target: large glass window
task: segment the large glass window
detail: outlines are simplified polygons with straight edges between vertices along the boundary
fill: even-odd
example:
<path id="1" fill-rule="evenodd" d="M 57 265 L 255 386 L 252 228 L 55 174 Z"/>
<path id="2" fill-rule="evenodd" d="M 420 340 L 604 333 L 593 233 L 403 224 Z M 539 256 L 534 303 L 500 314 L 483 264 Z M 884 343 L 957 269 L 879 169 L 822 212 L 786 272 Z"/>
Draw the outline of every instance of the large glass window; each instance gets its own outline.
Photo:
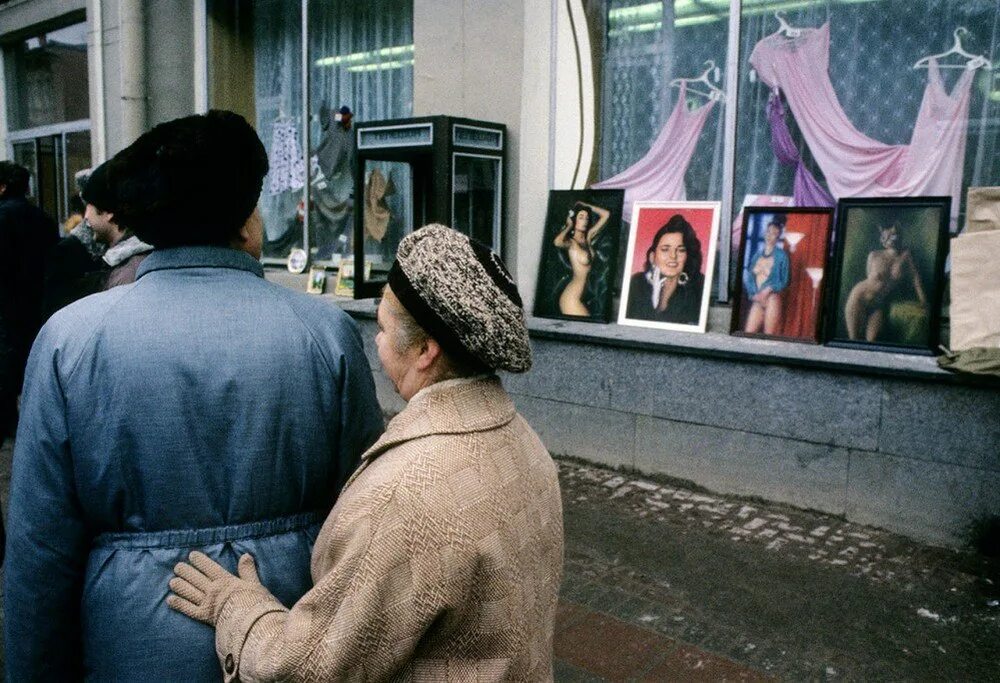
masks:
<path id="1" fill-rule="evenodd" d="M 994 61 L 1000 29 L 1000 1 L 946 2 L 939 0 L 742 0 L 740 7 L 740 31 L 737 54 L 729 54 L 729 15 L 735 4 L 727 0 L 583 0 L 598 63 L 597 159 L 590 180 L 603 180 L 644 163 L 649 172 L 678 175 L 679 167 L 655 168 L 665 149 L 674 154 L 696 134 L 682 184 L 664 182 L 672 191 L 649 199 L 715 199 L 731 206 L 730 216 L 724 216 L 720 249 L 726 246 L 733 222 L 744 203 L 830 204 L 841 197 L 947 195 L 954 197 L 952 230 L 963 225 L 965 192 L 969 186 L 1000 184 L 1000 85 L 992 68 L 965 68 L 969 58 L 953 54 L 928 67 L 927 61 L 914 68 L 922 57 L 948 51 L 958 39 L 966 52 Z M 701 128 L 671 127 L 681 94 L 679 79 L 708 75 L 708 83 L 687 82 L 683 90 L 688 114 L 712 100 L 698 92 L 714 86 L 726 90 L 727 73 L 715 73 L 728 59 L 737 58 L 736 90 L 720 97 Z M 725 108 L 736 106 L 734 130 L 727 129 Z"/>
<path id="2" fill-rule="evenodd" d="M 78 23 L 67 27 L 29 37 L 6 47 L 4 57 L 7 98 L 8 127 L 12 130 L 22 130 L 71 121 L 87 119 L 89 114 L 86 23 Z"/>
<path id="3" fill-rule="evenodd" d="M 285 259 L 293 248 L 308 248 L 313 262 L 336 263 L 352 251 L 354 199 L 354 125 L 355 121 L 406 117 L 412 114 L 413 71 L 412 0 L 376 0 L 360 3 L 341 0 L 210 0 L 208 6 L 210 57 L 209 82 L 211 106 L 236 110 L 254 122 L 268 152 L 270 169 L 260 201 L 265 224 L 264 260 Z M 308 91 L 303 98 L 303 58 L 307 60 Z M 306 56 L 303 52 L 303 12 L 307 24 Z"/>
<path id="4" fill-rule="evenodd" d="M 663 200 L 690 199 L 719 199 L 721 195 L 725 99 L 719 99 L 713 88 L 724 89 L 722 68 L 726 60 L 729 10 L 727 3 L 680 0 L 673 2 L 650 2 L 646 0 L 606 0 L 603 15 L 606 19 L 600 113 L 599 179 L 606 179 L 640 162 L 669 125 L 676 134 L 691 138 L 690 154 L 685 156 L 686 170 L 675 165 L 661 170 L 664 175 L 677 174 L 674 196 L 658 197 Z M 705 114 L 686 126 L 675 113 L 681 107 L 690 115 Z M 707 83 L 681 81 L 706 76 Z M 671 140 L 672 145 L 684 144 L 679 140 Z"/>
<path id="5" fill-rule="evenodd" d="M 70 198 L 75 191 L 74 174 L 91 164 L 87 54 L 87 23 L 79 22 L 54 30 L 39 33 L 3 46 L 9 150 L 14 160 L 28 169 L 30 176 L 30 196 L 44 210 L 61 223 L 70 212 Z"/>
<path id="6" fill-rule="evenodd" d="M 741 20 L 741 59 L 734 198 L 737 209 L 748 194 L 794 196 L 797 165 L 780 163 L 772 146 L 772 126 L 768 114 L 771 97 L 771 120 L 784 119 L 803 166 L 834 199 L 853 196 L 953 195 L 953 230 L 961 224 L 965 191 L 969 185 L 993 185 L 1000 181 L 1000 160 L 997 156 L 1000 98 L 992 70 L 963 68 L 969 59 L 954 55 L 942 58 L 938 68 L 913 68 L 923 57 L 949 50 L 957 30 L 965 51 L 990 57 L 996 53 L 999 2 L 941 2 L 937 0 L 834 0 L 799 3 L 779 15 L 763 2 L 745 2 Z M 799 191 L 798 203 L 821 201 L 815 192 Z M 801 96 L 794 84 L 806 73 L 811 87 Z M 793 31 L 776 34 L 784 20 Z"/>

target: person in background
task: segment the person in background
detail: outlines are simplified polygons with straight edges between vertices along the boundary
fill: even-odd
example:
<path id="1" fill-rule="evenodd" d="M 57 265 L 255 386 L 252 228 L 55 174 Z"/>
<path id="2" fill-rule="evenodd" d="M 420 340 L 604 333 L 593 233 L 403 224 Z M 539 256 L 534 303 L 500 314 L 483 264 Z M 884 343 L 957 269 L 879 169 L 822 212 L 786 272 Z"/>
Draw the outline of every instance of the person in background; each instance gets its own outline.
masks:
<path id="1" fill-rule="evenodd" d="M 79 207 L 79 212 L 71 215 L 64 224 L 67 234 L 49 252 L 46 266 L 43 303 L 43 315 L 46 320 L 57 310 L 85 296 L 103 290 L 109 269 L 102 258 L 107 246 L 95 240 L 93 230 L 83 216 L 87 206 L 79 195 L 74 195 L 72 205 Z M 75 175 L 78 192 L 82 191 L 91 171 L 87 169 Z"/>
<path id="2" fill-rule="evenodd" d="M 10 161 L 0 161 L 0 256 L 3 260 L 0 270 L 0 319 L 2 343 L 0 365 L 0 428 L 3 436 L 10 435 L 17 420 L 17 397 L 21 390 L 25 367 L 31 346 L 43 322 L 42 312 L 43 284 L 47 253 L 60 237 L 55 220 L 27 199 L 30 175 L 27 169 Z"/>
<path id="3" fill-rule="evenodd" d="M 140 265 L 135 282 L 84 298 L 56 312 L 41 330 L 29 361 L 12 474 L 4 587 L 5 664 L 8 681 L 218 681 L 222 675 L 210 630 L 167 608 L 164 599 L 172 567 L 197 547 L 228 567 L 246 552 L 260 556 L 260 572 L 278 598 L 291 605 L 310 588 L 310 553 L 320 526 L 364 451 L 384 428 L 370 369 L 355 322 L 330 303 L 265 281 L 260 261 L 263 227 L 257 204 L 269 162 L 254 129 L 236 113 L 214 111 L 165 123 L 150 130 L 108 162 L 115 185 L 115 218 L 155 249 Z"/>
<path id="4" fill-rule="evenodd" d="M 95 239 L 107 247 L 102 257 L 109 269 L 103 288 L 108 289 L 135 281 L 138 267 L 153 248 L 138 237 L 128 228 L 121 225 L 116 216 L 117 188 L 112 177 L 111 162 L 106 162 L 94 170 L 83 187 L 81 196 L 86 203 L 85 219 L 93 231 Z"/>
<path id="5" fill-rule="evenodd" d="M 375 341 L 383 369 L 407 405 L 390 423 L 384 436 L 368 451 L 318 536 L 312 559 L 314 587 L 289 609 L 271 587 L 275 577 L 258 571 L 250 553 L 239 559 L 239 578 L 199 551 L 176 568 L 167 605 L 216 628 L 216 647 L 227 681 L 456 680 L 552 681 L 553 631 L 563 560 L 562 509 L 556 467 L 537 435 L 517 412 L 495 371 L 524 372 L 531 367 L 531 352 L 518 289 L 497 255 L 459 232 L 433 224 L 403 238 L 377 313 L 379 331 Z M 271 558 L 261 553 L 256 562 L 266 567 Z"/>

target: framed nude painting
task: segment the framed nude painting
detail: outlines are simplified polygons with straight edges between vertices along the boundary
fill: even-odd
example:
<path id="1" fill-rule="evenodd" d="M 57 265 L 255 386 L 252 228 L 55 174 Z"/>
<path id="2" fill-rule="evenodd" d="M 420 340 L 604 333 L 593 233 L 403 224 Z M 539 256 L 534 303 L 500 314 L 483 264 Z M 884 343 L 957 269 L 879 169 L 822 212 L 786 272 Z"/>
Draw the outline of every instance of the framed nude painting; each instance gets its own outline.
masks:
<path id="1" fill-rule="evenodd" d="M 558 190 L 550 192 L 534 306 L 534 315 L 540 317 L 582 320 L 608 323 L 612 317 L 612 298 L 618 257 L 624 190 Z"/>
<path id="2" fill-rule="evenodd" d="M 827 317 L 827 338 L 830 345 L 932 355 L 938 347 L 940 330 L 940 308 L 944 281 L 951 197 L 915 197 L 911 198 L 873 198 L 843 199 L 839 202 L 834 260 L 835 272 Z"/>
<path id="3" fill-rule="evenodd" d="M 705 332 L 717 244 L 720 207 L 719 202 L 638 202 L 634 205 L 629 237 L 618 322 L 622 324 L 683 331 Z"/>
<path id="4" fill-rule="evenodd" d="M 738 273 L 733 309 L 732 333 L 736 335 L 780 339 L 818 344 L 821 339 L 822 312 L 833 215 L 833 208 L 748 208 L 744 210 Z"/>

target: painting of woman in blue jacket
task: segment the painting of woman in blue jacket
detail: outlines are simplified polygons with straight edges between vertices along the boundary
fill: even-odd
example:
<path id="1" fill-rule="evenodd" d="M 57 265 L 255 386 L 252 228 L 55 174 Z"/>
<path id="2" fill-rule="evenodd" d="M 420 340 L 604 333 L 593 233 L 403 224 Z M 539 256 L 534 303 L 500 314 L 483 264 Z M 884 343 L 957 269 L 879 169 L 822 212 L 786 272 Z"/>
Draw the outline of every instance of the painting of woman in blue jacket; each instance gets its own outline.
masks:
<path id="1" fill-rule="evenodd" d="M 789 257 L 779 242 L 783 226 L 773 219 L 767 225 L 764 232 L 764 240 L 744 269 L 743 276 L 744 291 L 751 305 L 743 331 L 747 333 L 774 335 L 781 329 L 783 315 L 781 292 L 786 289 L 789 283 Z"/>

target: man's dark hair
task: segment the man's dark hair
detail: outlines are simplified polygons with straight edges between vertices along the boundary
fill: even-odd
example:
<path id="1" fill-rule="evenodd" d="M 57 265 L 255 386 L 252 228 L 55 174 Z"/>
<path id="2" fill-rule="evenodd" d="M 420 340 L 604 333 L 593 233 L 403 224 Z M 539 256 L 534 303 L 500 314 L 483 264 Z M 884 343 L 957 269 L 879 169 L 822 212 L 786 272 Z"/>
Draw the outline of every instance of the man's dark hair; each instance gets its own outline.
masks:
<path id="1" fill-rule="evenodd" d="M 156 126 L 110 160 L 110 178 L 116 194 L 116 218 L 119 226 L 132 231 L 142 240 L 158 248 L 191 245 L 230 245 L 256 206 L 268 167 L 266 152 L 257 134 L 244 118 L 232 112 L 213 110 L 206 114 L 184 117 Z"/>
<path id="2" fill-rule="evenodd" d="M 81 197 L 87 204 L 91 204 L 101 212 L 116 212 L 117 199 L 115 188 L 112 182 L 112 162 L 109 161 L 99 166 L 92 171 L 83 186 L 81 192 Z"/>
<path id="3" fill-rule="evenodd" d="M 27 194 L 29 187 L 29 172 L 25 167 L 9 161 L 0 161 L 0 185 L 6 186 L 2 196 L 7 197 L 23 197 Z"/>

